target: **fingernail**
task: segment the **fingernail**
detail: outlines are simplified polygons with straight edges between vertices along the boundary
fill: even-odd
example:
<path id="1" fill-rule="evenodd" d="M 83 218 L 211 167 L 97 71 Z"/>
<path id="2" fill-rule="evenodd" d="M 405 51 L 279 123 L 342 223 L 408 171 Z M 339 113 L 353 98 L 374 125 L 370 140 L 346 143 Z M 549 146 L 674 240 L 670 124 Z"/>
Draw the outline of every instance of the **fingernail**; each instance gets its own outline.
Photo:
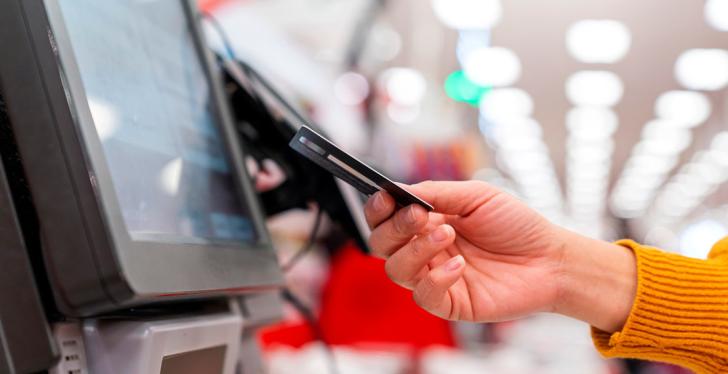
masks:
<path id="1" fill-rule="evenodd" d="M 410 224 L 414 224 L 417 223 L 417 216 L 415 208 L 415 206 L 412 206 L 408 208 L 408 212 L 406 215 L 406 222 Z"/>
<path id="2" fill-rule="evenodd" d="M 461 268 L 464 264 L 464 260 L 462 256 L 458 255 L 447 262 L 446 267 L 446 271 L 451 272 L 456 271 Z"/>
<path id="3" fill-rule="evenodd" d="M 381 193 L 376 193 L 374 197 L 374 208 L 379 211 L 384 210 L 385 206 L 385 202 L 383 197 Z"/>
<path id="4" fill-rule="evenodd" d="M 446 227 L 442 226 L 436 229 L 430 236 L 431 240 L 435 242 L 441 242 L 447 240 L 449 236 L 449 231 Z"/>

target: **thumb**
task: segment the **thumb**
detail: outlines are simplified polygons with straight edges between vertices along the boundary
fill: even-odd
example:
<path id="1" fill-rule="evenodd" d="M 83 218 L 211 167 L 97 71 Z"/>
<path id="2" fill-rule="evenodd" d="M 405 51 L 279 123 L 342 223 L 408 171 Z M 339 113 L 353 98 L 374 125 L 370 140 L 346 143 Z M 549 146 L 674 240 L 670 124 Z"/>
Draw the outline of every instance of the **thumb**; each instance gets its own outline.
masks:
<path id="1" fill-rule="evenodd" d="M 454 285 L 461 277 L 465 268 L 465 260 L 460 254 L 431 270 L 418 282 L 413 291 L 413 296 L 416 303 L 425 310 L 435 315 L 445 318 L 450 318 L 453 310 L 452 299 L 446 296 L 450 287 Z"/>
<path id="2" fill-rule="evenodd" d="M 501 193 L 501 191 L 487 183 L 480 181 L 426 181 L 415 185 L 403 186 L 406 189 L 434 206 L 436 212 L 453 215 L 467 216 L 480 206 Z"/>

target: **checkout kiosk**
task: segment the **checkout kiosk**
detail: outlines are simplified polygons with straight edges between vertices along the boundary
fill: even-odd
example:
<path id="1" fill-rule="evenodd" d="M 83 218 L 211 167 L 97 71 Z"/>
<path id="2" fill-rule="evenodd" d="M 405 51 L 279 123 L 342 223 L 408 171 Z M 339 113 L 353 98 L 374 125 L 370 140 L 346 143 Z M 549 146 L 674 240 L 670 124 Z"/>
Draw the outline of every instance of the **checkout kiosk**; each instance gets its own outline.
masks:
<path id="1" fill-rule="evenodd" d="M 0 373 L 46 372 L 63 374 L 98 373 L 226 374 L 254 372 L 256 355 L 249 328 L 275 320 L 280 313 L 278 291 L 283 279 L 264 222 L 265 214 L 244 168 L 243 153 L 216 63 L 202 38 L 195 6 L 185 0 L 5 0 L 0 3 L 0 123 L 0 290 Z"/>

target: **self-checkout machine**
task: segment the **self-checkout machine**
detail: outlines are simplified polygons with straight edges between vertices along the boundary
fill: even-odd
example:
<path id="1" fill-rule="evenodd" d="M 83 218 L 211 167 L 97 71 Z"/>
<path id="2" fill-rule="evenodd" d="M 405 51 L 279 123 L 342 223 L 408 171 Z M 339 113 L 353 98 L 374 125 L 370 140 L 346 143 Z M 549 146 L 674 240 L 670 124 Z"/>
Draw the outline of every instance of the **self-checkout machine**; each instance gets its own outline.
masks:
<path id="1" fill-rule="evenodd" d="M 202 38 L 194 5 L 185 0 L 4 0 L 0 5 L 0 45 L 4 50 L 0 68 L 2 167 L 0 175 L 0 234 L 4 272 L 0 277 L 0 372 L 101 373 L 234 373 L 243 351 L 256 356 L 255 350 L 240 344 L 246 321 L 273 321 L 280 312 L 277 291 L 283 280 L 264 223 L 264 217 L 243 165 L 243 149 L 235 133 L 214 64 Z"/>

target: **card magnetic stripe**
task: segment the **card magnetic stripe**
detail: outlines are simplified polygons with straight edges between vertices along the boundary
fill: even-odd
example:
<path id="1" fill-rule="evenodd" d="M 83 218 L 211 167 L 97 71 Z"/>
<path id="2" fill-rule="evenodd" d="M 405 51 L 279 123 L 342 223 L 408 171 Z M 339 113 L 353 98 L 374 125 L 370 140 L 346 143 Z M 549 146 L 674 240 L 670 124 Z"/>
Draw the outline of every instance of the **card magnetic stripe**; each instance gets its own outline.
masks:
<path id="1" fill-rule="evenodd" d="M 299 137 L 297 136 L 290 142 L 290 146 L 298 152 L 303 154 L 310 160 L 318 165 L 354 187 L 362 193 L 369 196 L 379 191 L 378 189 L 352 176 L 342 168 L 332 163 L 317 153 L 311 150 L 305 145 L 299 141 Z"/>
<path id="2" fill-rule="evenodd" d="M 375 170 L 340 149 L 335 145 L 305 126 L 300 128 L 298 132 L 291 142 L 290 145 L 297 150 L 301 150 L 313 161 L 319 165 L 366 194 L 370 195 L 378 190 L 368 184 L 353 177 L 348 172 L 337 166 L 323 156 L 311 150 L 305 145 L 298 140 L 303 136 L 308 141 L 317 145 L 326 152 L 354 169 L 384 189 L 393 196 L 400 206 L 407 206 L 413 204 L 417 204 L 422 206 L 431 211 L 433 210 L 432 206 L 409 193 Z M 364 191 L 374 191 L 370 193 Z M 361 185 L 364 189 L 360 188 Z"/>

